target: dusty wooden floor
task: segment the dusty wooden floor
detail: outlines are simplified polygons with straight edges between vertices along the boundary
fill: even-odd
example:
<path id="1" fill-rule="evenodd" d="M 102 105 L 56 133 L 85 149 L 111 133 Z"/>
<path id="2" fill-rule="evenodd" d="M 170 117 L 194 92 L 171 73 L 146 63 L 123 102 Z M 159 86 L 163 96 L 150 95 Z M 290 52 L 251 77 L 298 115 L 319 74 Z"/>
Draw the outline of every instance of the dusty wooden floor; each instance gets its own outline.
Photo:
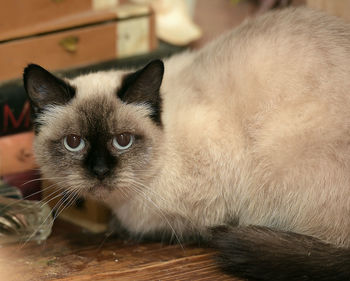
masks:
<path id="1" fill-rule="evenodd" d="M 214 252 L 208 249 L 187 245 L 163 245 L 159 243 L 138 243 L 134 241 L 126 241 L 115 238 L 105 239 L 105 235 L 94 235 L 82 232 L 82 230 L 67 223 L 58 220 L 55 224 L 53 233 L 46 242 L 40 245 L 36 243 L 29 243 L 23 247 L 19 245 L 8 245 L 0 248 L 0 281 L 7 281 L 83 280 L 194 280 L 237 280 L 221 272 L 216 266 L 212 259 Z"/>

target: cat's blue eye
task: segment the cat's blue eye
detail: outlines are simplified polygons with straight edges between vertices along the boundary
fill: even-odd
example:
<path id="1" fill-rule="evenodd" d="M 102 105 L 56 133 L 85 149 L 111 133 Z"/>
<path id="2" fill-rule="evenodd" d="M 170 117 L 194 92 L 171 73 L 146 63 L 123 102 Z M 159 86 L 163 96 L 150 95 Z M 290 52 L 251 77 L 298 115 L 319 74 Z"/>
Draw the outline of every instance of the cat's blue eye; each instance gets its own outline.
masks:
<path id="1" fill-rule="evenodd" d="M 70 134 L 65 137 L 63 143 L 66 149 L 73 152 L 78 152 L 84 149 L 85 145 L 85 141 L 79 136 L 74 134 Z"/>
<path id="2" fill-rule="evenodd" d="M 128 133 L 117 134 L 113 139 L 113 143 L 112 141 L 114 147 L 119 150 L 125 150 L 129 148 L 133 143 L 134 141 L 134 137 L 132 134 Z"/>

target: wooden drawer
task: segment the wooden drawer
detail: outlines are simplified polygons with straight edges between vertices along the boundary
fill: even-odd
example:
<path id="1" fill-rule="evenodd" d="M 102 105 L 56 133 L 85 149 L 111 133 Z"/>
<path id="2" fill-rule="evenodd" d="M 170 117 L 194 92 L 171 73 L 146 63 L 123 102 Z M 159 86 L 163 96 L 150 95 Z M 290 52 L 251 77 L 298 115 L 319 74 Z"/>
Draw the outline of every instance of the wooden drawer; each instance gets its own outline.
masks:
<path id="1" fill-rule="evenodd" d="M 118 0 L 12 0 L 8 1 L 1 1 L 0 6 L 0 38 L 5 39 L 10 38 L 12 33 L 20 29 L 50 21 L 71 15 L 92 10 L 101 10 L 111 8 L 115 8 L 117 4 Z"/>
<path id="2" fill-rule="evenodd" d="M 29 63 L 35 63 L 40 64 L 51 70 L 56 70 L 85 65 L 116 58 L 146 53 L 156 48 L 157 42 L 155 36 L 154 16 L 152 13 L 136 17 L 117 18 L 114 14 L 115 20 L 111 20 L 104 22 L 50 33 L 46 33 L 36 36 L 8 41 L 0 43 L 0 80 L 5 80 L 22 76 L 23 68 Z"/>

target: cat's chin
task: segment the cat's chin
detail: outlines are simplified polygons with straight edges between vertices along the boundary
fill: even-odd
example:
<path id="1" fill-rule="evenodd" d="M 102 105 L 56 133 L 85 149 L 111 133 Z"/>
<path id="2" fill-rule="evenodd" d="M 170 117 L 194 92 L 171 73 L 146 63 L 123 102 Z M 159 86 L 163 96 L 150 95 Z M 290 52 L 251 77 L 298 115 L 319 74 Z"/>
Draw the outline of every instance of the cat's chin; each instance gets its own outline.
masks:
<path id="1" fill-rule="evenodd" d="M 100 184 L 101 185 L 97 185 L 92 188 L 91 187 L 88 193 L 88 196 L 94 198 L 94 199 L 98 199 L 103 200 L 107 198 L 111 195 L 111 191 L 112 191 L 110 187 Z"/>

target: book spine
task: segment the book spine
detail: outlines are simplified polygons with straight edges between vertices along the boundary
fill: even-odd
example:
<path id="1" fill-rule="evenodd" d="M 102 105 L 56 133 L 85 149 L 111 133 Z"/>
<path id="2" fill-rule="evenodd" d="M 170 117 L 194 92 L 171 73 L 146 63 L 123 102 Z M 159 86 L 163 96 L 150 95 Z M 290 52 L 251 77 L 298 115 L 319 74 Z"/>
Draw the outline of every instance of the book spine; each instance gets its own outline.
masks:
<path id="1" fill-rule="evenodd" d="M 13 83 L 7 83 L 0 86 L 0 136 L 4 136 L 30 130 L 32 128 L 32 124 L 30 116 L 30 106 L 25 92 L 22 85 L 17 85 Z"/>
<path id="2" fill-rule="evenodd" d="M 36 163 L 35 163 L 32 145 L 33 145 L 34 133 L 32 132 L 25 132 L 7 136 L 0 137 L 0 175 L 4 175 L 8 174 L 17 173 L 29 170 L 36 169 L 37 167 Z"/>

